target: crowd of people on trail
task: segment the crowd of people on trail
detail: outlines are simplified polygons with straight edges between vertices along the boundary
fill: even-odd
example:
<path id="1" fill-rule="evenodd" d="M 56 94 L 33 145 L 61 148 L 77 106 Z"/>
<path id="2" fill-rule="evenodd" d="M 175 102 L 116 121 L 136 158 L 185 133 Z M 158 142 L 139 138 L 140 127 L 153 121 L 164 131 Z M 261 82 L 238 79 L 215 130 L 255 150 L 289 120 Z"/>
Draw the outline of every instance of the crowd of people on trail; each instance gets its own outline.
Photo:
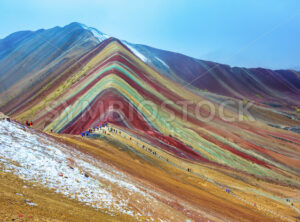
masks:
<path id="1" fill-rule="evenodd" d="M 104 127 L 106 127 L 109 125 L 106 123 L 101 124 L 100 126 L 91 128 L 79 134 L 83 137 L 86 136 L 88 136 L 97 130 L 101 130 L 103 126 Z M 106 135 L 106 130 L 105 133 Z"/>
<path id="2" fill-rule="evenodd" d="M 112 127 L 108 127 L 108 123 L 104 123 L 100 125 L 100 126 L 92 128 L 81 133 L 80 134 L 82 137 L 89 136 L 94 132 L 97 130 L 101 130 L 103 127 L 107 127 L 107 131 L 105 130 L 103 130 L 103 133 L 109 135 L 110 135 L 109 133 L 121 134 L 121 131 L 113 128 Z M 141 147 L 151 153 L 156 156 L 157 155 L 156 151 L 154 151 L 150 148 L 146 148 L 145 145 L 142 144 Z M 187 168 L 187 171 L 190 172 L 191 172 L 191 168 Z M 134 139 L 131 137 L 129 137 L 129 140 L 131 141 Z M 168 158 L 167 157 L 166 161 L 169 162 Z M 137 145 L 140 143 L 136 142 Z M 126 138 L 126 136 L 123 137 Z"/>
<path id="3" fill-rule="evenodd" d="M 32 127 L 33 126 L 33 122 L 31 120 L 30 123 L 27 119 L 26 121 L 26 126 Z"/>

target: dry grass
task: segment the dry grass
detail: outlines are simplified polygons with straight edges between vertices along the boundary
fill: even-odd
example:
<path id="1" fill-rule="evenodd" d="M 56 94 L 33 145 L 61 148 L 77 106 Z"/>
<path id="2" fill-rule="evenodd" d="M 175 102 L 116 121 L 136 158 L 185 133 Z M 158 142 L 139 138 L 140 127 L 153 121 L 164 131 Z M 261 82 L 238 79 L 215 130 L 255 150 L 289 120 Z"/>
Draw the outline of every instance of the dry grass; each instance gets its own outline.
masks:
<path id="1" fill-rule="evenodd" d="M 64 221 L 81 222 L 118 221 L 134 221 L 131 217 L 124 215 L 117 215 L 112 217 L 103 211 L 99 211 L 73 200 L 67 198 L 48 189 L 39 186 L 35 186 L 13 175 L 13 174 L 0 171 L 0 221 L 47 221 L 60 222 Z M 25 203 L 25 199 L 28 199 L 39 206 L 31 206 Z M 23 196 L 17 195 L 22 194 Z"/>

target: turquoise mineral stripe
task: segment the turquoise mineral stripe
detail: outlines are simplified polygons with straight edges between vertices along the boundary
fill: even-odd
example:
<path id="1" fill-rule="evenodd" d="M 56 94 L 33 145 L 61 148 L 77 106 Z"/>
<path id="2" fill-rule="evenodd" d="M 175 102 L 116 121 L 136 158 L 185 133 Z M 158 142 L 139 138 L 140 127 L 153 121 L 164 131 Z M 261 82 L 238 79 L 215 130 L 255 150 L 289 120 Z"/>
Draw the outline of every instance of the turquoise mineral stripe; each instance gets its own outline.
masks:
<path id="1" fill-rule="evenodd" d="M 104 73 L 111 70 L 112 69 L 116 69 L 125 74 L 139 85 L 141 86 L 141 87 L 146 85 L 147 84 L 142 84 L 141 81 L 134 77 L 130 72 L 126 71 L 127 70 L 122 67 L 124 65 L 118 62 L 110 62 L 112 63 L 108 63 L 105 67 L 104 65 L 105 68 L 102 68 L 100 72 L 97 74 L 92 74 L 94 75 L 93 78 L 89 79 L 89 81 L 84 82 L 84 84 L 75 92 L 67 97 L 66 98 L 65 100 L 67 100 L 69 99 L 77 93 L 84 89 L 85 88 L 92 82 L 97 78 L 103 74 Z"/>
<path id="2" fill-rule="evenodd" d="M 226 144 L 242 152 L 255 157 L 256 158 L 261 160 L 265 162 L 275 166 L 281 169 L 283 169 L 287 171 L 292 173 L 296 173 L 297 172 L 293 172 L 295 171 L 291 169 L 278 162 L 274 161 L 272 161 L 268 159 L 261 155 L 259 155 L 252 150 L 250 150 L 244 149 L 235 144 L 228 141 L 222 137 L 215 134 L 215 133 L 207 131 L 207 133 L 211 135 L 220 141 L 221 141 Z"/>
<path id="3" fill-rule="evenodd" d="M 78 89 L 79 90 L 73 93 L 74 94 L 69 94 L 69 95 L 65 97 L 64 101 L 59 101 L 59 102 L 55 108 L 62 104 L 63 103 L 67 100 L 74 96 L 74 95 L 83 89 L 89 84 L 102 74 L 104 72 L 110 69 L 109 67 L 112 63 L 116 63 L 120 65 L 121 66 L 123 66 L 131 72 L 133 72 L 130 68 L 119 62 L 115 61 L 109 63 L 105 66 L 103 67 L 109 66 L 104 70 L 102 70 L 103 68 L 101 69 L 102 71 L 97 75 L 96 75 L 83 85 L 82 86 L 82 87 Z M 110 56 L 101 62 L 102 63 L 103 63 L 111 58 L 117 54 L 121 56 L 126 60 L 132 64 L 133 64 L 132 62 L 122 55 L 120 54 L 124 54 L 119 52 L 120 53 L 115 53 Z M 133 76 L 129 76 L 130 78 L 136 82 L 141 86 L 141 85 L 146 86 L 146 84 L 141 84 L 144 82 L 137 80 L 139 79 L 134 79 Z M 134 73 L 137 78 L 139 76 L 135 73 Z M 84 67 L 83 69 L 85 69 Z"/>
<path id="4" fill-rule="evenodd" d="M 202 150 L 208 153 L 215 158 L 212 159 L 207 157 L 205 157 L 213 161 L 229 166 L 233 166 L 241 170 L 258 175 L 272 175 L 273 178 L 276 178 L 278 175 L 268 169 L 255 164 L 255 165 L 244 159 L 227 151 L 204 139 L 194 132 L 188 132 L 188 133 L 178 127 L 176 131 L 177 131 L 178 135 L 181 135 L 177 138 L 181 138 L 183 137 L 185 138 L 181 140 L 183 141 L 189 141 L 189 143 L 186 143 L 192 145 L 195 150 L 199 150 L 201 154 L 201 150 Z"/>

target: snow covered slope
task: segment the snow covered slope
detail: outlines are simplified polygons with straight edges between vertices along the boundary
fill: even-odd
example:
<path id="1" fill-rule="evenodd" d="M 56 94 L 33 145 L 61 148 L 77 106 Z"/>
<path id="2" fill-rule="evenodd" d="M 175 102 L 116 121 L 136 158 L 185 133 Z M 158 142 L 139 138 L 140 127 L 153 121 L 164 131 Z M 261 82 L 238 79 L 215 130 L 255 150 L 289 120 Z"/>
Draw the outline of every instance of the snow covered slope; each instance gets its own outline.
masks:
<path id="1" fill-rule="evenodd" d="M 80 23 L 78 23 L 82 26 L 81 27 L 89 31 L 93 34 L 95 38 L 99 40 L 99 42 L 101 42 L 109 38 L 110 36 L 101 32 L 97 29 L 92 27 L 88 27 L 87 25 Z"/>
<path id="2" fill-rule="evenodd" d="M 143 215 L 151 218 L 151 213 L 146 209 L 141 208 L 138 213 L 133 205 L 146 201 L 151 206 L 155 200 L 148 194 L 141 190 L 136 183 L 134 184 L 121 172 L 80 152 L 71 149 L 67 146 L 43 134 L 18 124 L 5 121 L 0 121 L 0 166 L 4 171 L 13 173 L 24 179 L 47 187 L 70 198 L 75 199 L 88 205 L 98 209 L 103 209 L 111 215 L 118 213 L 122 213 L 130 215 L 137 219 Z"/>

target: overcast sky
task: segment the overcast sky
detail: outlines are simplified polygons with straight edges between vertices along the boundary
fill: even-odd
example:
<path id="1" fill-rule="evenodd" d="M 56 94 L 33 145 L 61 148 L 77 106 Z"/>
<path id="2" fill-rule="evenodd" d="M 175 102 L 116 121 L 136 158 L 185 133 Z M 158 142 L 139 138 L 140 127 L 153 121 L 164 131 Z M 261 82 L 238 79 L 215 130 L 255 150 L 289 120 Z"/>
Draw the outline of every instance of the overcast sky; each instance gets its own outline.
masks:
<path id="1" fill-rule="evenodd" d="M 234 66 L 280 68 L 300 68 L 300 0 L 294 0 L 81 0 L 51 0 L 47 1 L 37 0 L 0 0 L 0 39 L 12 33 L 21 30 L 36 30 L 42 28 L 50 28 L 58 25 L 63 26 L 75 21 L 94 27 L 112 36 L 132 42 L 144 44 L 158 48 L 182 53 L 196 58 L 224 63 Z"/>

